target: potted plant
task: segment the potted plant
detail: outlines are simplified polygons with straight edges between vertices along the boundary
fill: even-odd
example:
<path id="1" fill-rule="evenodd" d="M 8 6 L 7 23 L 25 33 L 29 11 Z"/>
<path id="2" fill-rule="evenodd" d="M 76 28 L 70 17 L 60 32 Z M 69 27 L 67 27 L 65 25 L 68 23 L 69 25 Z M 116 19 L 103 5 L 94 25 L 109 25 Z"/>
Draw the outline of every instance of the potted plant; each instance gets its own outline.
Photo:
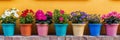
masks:
<path id="1" fill-rule="evenodd" d="M 74 36 L 83 36 L 84 30 L 86 24 L 86 20 L 88 15 L 84 12 L 78 11 L 74 11 L 76 12 L 71 12 L 70 20 L 72 23 L 73 28 L 73 32 Z"/>
<path id="2" fill-rule="evenodd" d="M 42 10 L 38 10 L 35 15 L 36 19 L 36 24 L 39 37 L 40 36 L 47 36 L 48 32 L 48 25 L 52 23 L 52 12 L 51 11 L 47 11 L 45 15 L 44 12 Z"/>
<path id="3" fill-rule="evenodd" d="M 101 20 L 100 15 L 94 14 L 92 14 L 87 17 L 88 25 L 90 31 L 90 35 L 93 36 L 99 36 L 100 34 L 101 27 L 102 25 L 100 21 L 101 21 L 100 18 Z"/>
<path id="4" fill-rule="evenodd" d="M 5 36 L 13 36 L 14 34 L 14 30 L 16 22 L 17 18 L 18 20 L 19 15 L 17 13 L 19 10 L 15 8 L 11 8 L 11 9 L 4 10 L 6 11 L 2 14 L 1 19 L 2 23 L 2 27 L 4 35 Z"/>
<path id="5" fill-rule="evenodd" d="M 106 28 L 106 34 L 109 36 L 116 36 L 118 27 L 119 26 L 120 18 L 120 14 L 116 12 L 110 12 L 110 13 L 102 16 L 103 21 L 105 24 L 104 25 Z"/>
<path id="6" fill-rule="evenodd" d="M 30 36 L 31 34 L 31 30 L 32 24 L 34 20 L 33 15 L 34 17 L 34 12 L 30 9 L 25 9 L 27 10 L 22 11 L 22 13 L 20 17 L 20 25 L 21 35 L 26 36 Z"/>
<path id="7" fill-rule="evenodd" d="M 55 24 L 54 25 L 57 37 L 58 36 L 66 36 L 66 33 L 68 25 L 68 16 L 69 15 L 65 14 L 64 10 L 60 10 L 56 9 L 54 11 L 54 15 L 53 19 Z"/>

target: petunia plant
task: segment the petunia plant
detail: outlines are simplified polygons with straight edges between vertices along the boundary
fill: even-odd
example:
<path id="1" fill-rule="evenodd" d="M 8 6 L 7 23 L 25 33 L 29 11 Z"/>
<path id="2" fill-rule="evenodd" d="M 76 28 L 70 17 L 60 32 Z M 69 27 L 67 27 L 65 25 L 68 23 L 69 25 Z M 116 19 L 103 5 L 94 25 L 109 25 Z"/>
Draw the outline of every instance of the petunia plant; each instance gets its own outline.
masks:
<path id="1" fill-rule="evenodd" d="M 116 12 L 110 12 L 109 14 L 103 15 L 102 14 L 102 18 L 104 22 L 104 23 L 111 24 L 116 24 L 120 23 L 120 14 Z"/>
<path id="2" fill-rule="evenodd" d="M 64 24 L 68 23 L 68 16 L 69 15 L 65 14 L 64 10 L 60 10 L 56 9 L 54 11 L 54 17 L 53 18 L 55 23 L 58 24 Z"/>
<path id="3" fill-rule="evenodd" d="M 38 10 L 35 15 L 36 19 L 36 23 L 41 24 L 51 24 L 52 22 L 52 12 L 51 11 L 47 11 L 46 14 L 41 10 Z"/>
<path id="4" fill-rule="evenodd" d="M 71 12 L 71 14 L 69 20 L 73 22 L 71 23 L 84 23 L 87 19 L 88 14 L 87 14 L 84 12 L 78 11 L 74 11 L 76 12 Z"/>
<path id="5" fill-rule="evenodd" d="M 95 24 L 99 24 L 101 20 L 100 15 L 98 14 L 91 14 L 89 15 L 88 15 L 87 19 L 88 23 Z"/>
<path id="6" fill-rule="evenodd" d="M 4 10 L 6 11 L 2 14 L 1 19 L 2 23 L 5 24 L 15 24 L 17 19 L 18 19 L 19 16 L 18 13 L 19 10 L 15 8 L 11 8 L 11 9 Z"/>
<path id="7" fill-rule="evenodd" d="M 34 13 L 32 9 L 27 9 L 23 11 L 22 12 L 22 13 L 20 17 L 20 23 L 23 24 L 29 24 L 33 22 L 34 20 Z"/>

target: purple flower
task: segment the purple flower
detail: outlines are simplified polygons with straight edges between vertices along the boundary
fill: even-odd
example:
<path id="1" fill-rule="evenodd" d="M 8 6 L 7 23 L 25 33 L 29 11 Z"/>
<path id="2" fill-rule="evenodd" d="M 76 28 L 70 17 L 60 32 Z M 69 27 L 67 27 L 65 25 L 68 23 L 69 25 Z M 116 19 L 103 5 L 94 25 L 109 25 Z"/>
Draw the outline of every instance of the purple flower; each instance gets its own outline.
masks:
<path id="1" fill-rule="evenodd" d="M 84 12 L 80 12 L 80 14 L 85 15 L 83 14 L 87 14 Z"/>
<path id="2" fill-rule="evenodd" d="M 82 20 L 82 18 L 79 18 L 79 20 Z"/>
<path id="3" fill-rule="evenodd" d="M 89 15 L 87 18 L 87 20 L 91 20 L 91 16 Z"/>
<path id="4" fill-rule="evenodd" d="M 73 16 L 77 16 L 77 15 L 75 12 L 71 12 L 72 17 Z"/>
<path id="5" fill-rule="evenodd" d="M 88 16 L 85 12 L 80 12 L 81 16 L 82 15 Z"/>
<path id="6" fill-rule="evenodd" d="M 84 15 L 82 15 L 81 18 L 86 18 L 86 16 Z"/>
<path id="7" fill-rule="evenodd" d="M 82 23 L 87 20 L 83 20 L 87 18 L 87 14 L 85 12 L 75 11 L 76 12 L 71 12 L 72 19 L 71 19 L 73 23 Z"/>

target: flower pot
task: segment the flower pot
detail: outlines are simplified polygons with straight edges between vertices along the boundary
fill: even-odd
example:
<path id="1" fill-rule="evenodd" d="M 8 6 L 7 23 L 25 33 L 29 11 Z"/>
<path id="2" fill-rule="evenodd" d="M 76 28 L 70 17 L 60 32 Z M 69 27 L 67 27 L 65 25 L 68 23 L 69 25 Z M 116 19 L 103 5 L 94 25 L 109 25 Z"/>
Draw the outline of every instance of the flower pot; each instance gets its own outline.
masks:
<path id="1" fill-rule="evenodd" d="M 39 37 L 40 36 L 47 36 L 48 34 L 48 24 L 36 24 Z"/>
<path id="2" fill-rule="evenodd" d="M 14 34 L 14 32 L 15 24 L 2 24 L 2 28 L 3 30 L 4 36 L 13 36 Z"/>
<path id="3" fill-rule="evenodd" d="M 83 36 L 84 30 L 86 24 L 72 24 L 73 28 L 73 32 L 74 36 Z"/>
<path id="4" fill-rule="evenodd" d="M 90 32 L 90 35 L 93 36 L 100 36 L 101 28 L 102 24 L 88 24 Z"/>
<path id="5" fill-rule="evenodd" d="M 116 36 L 117 35 L 117 31 L 119 24 L 105 24 L 106 30 L 106 34 L 109 36 Z"/>
<path id="6" fill-rule="evenodd" d="M 20 27 L 21 35 L 26 36 L 30 36 L 31 34 L 31 30 L 32 24 L 20 24 Z"/>
<path id="7" fill-rule="evenodd" d="M 67 30 L 68 24 L 54 24 L 55 29 L 56 33 L 56 36 L 66 36 L 66 32 Z"/>

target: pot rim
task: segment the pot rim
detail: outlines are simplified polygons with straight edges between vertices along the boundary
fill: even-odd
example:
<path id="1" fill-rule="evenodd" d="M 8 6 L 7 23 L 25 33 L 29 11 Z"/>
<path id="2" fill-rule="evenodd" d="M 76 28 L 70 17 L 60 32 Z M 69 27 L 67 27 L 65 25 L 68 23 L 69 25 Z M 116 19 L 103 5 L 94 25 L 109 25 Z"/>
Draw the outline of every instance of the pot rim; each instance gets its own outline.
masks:
<path id="1" fill-rule="evenodd" d="M 106 25 L 120 25 L 118 24 L 103 24 Z"/>
<path id="2" fill-rule="evenodd" d="M 19 24 L 22 25 L 33 25 L 31 24 Z"/>
<path id="3" fill-rule="evenodd" d="M 7 23 L 9 24 L 0 24 L 3 25 L 14 25 L 16 24 L 11 24 Z"/>
<path id="4" fill-rule="evenodd" d="M 56 25 L 63 25 L 63 24 L 53 24 Z M 69 24 L 65 24 L 64 25 L 68 25 Z"/>
<path id="5" fill-rule="evenodd" d="M 85 24 L 71 24 L 74 25 L 87 25 Z"/>
<path id="6" fill-rule="evenodd" d="M 35 24 L 38 25 L 49 25 L 47 24 Z"/>
<path id="7" fill-rule="evenodd" d="M 103 25 L 101 23 L 99 24 L 90 24 L 91 25 Z M 89 25 L 89 24 L 88 24 L 88 25 Z"/>

